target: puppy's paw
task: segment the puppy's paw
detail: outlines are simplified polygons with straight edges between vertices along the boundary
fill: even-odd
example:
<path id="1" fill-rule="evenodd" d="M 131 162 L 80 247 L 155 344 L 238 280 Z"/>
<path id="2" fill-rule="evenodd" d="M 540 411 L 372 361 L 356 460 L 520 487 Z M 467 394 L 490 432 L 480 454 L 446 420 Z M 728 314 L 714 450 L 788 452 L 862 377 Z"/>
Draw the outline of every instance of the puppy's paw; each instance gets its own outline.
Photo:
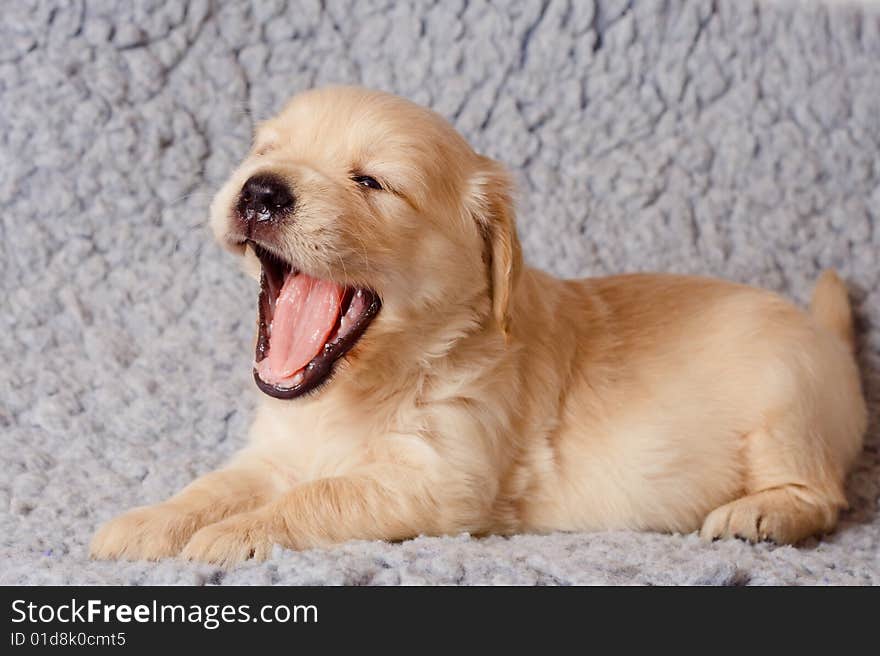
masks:
<path id="1" fill-rule="evenodd" d="M 177 555 L 198 527 L 195 518 L 164 504 L 136 508 L 104 524 L 96 533 L 91 543 L 90 550 L 91 557 L 97 559 L 154 560 Z"/>
<path id="2" fill-rule="evenodd" d="M 708 515 L 703 524 L 700 535 L 703 539 L 712 540 L 723 538 L 739 538 L 754 543 L 764 541 L 770 541 L 779 544 L 788 544 L 793 543 L 804 537 L 804 532 L 800 526 L 798 509 L 779 503 L 768 495 L 755 494 L 738 499 L 718 508 Z"/>
<path id="3" fill-rule="evenodd" d="M 181 556 L 189 560 L 205 562 L 228 568 L 250 559 L 265 560 L 271 552 L 273 543 L 269 535 L 268 526 L 257 513 L 245 513 L 240 515 L 233 516 L 215 524 L 203 528 L 194 534 L 183 550 Z"/>

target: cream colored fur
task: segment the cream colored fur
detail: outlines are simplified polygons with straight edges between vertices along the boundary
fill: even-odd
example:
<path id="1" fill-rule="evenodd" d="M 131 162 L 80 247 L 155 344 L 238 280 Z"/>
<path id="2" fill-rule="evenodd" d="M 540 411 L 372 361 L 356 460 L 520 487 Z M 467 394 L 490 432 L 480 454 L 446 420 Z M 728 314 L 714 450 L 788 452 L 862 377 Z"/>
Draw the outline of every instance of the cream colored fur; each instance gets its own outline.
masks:
<path id="1" fill-rule="evenodd" d="M 845 287 L 831 271 L 820 279 L 809 315 L 769 292 L 711 279 L 665 275 L 635 275 L 565 282 L 523 265 L 516 234 L 509 178 L 498 164 L 480 156 L 439 116 L 397 97 L 353 88 L 330 88 L 304 93 L 257 131 L 254 149 L 218 194 L 212 207 L 212 224 L 219 241 L 243 256 L 246 268 L 256 276 L 260 265 L 230 228 L 232 207 L 245 180 L 257 172 L 271 172 L 288 180 L 297 193 L 297 207 L 278 245 L 297 267 L 313 275 L 374 289 L 384 301 L 382 311 L 324 388 L 309 397 L 285 402 L 264 396 L 251 431 L 249 445 L 221 470 L 199 479 L 163 504 L 133 510 L 102 527 L 93 540 L 92 555 L 101 558 L 158 558 L 175 555 L 227 565 L 267 555 L 273 544 L 301 550 L 356 538 L 395 540 L 426 534 L 627 529 L 686 532 L 700 530 L 705 538 L 733 537 L 789 543 L 834 528 L 839 509 L 845 507 L 844 482 L 866 429 L 866 412 L 853 352 L 853 331 Z M 375 176 L 388 191 L 364 190 L 351 182 L 352 170 Z"/>

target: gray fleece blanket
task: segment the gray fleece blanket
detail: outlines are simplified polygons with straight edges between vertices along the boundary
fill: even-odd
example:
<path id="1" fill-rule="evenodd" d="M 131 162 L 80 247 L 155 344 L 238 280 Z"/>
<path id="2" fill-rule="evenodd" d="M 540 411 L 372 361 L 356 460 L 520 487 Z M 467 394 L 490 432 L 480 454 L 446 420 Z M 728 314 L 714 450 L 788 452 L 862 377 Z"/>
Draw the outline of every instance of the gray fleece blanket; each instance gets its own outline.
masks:
<path id="1" fill-rule="evenodd" d="M 876 426 L 880 387 L 880 8 L 874 3 L 706 1 L 535 0 L 530 2 L 277 0 L 269 2 L 37 0 L 4 3 L 0 33 L 0 583 L 353 584 L 880 584 L 880 434 Z M 156 564 L 89 562 L 85 549 L 95 526 L 133 505 L 158 502 L 241 447 L 257 395 L 249 374 L 256 290 L 209 238 L 206 222 L 209 197 L 246 150 L 253 125 L 298 90 L 330 82 L 354 82 L 399 93 L 433 107 L 452 121 L 481 151 L 510 165 L 521 186 L 519 228 L 528 260 L 563 277 L 655 270 L 709 274 L 767 287 L 804 303 L 821 268 L 834 265 L 849 280 L 860 323 L 860 359 L 873 416 L 867 444 L 847 487 L 851 506 L 834 535 L 794 548 L 736 542 L 703 543 L 695 536 L 620 532 L 475 539 L 465 535 L 390 543 L 356 541 L 331 549 L 297 553 L 276 548 L 270 560 L 225 572 L 171 560 Z"/>

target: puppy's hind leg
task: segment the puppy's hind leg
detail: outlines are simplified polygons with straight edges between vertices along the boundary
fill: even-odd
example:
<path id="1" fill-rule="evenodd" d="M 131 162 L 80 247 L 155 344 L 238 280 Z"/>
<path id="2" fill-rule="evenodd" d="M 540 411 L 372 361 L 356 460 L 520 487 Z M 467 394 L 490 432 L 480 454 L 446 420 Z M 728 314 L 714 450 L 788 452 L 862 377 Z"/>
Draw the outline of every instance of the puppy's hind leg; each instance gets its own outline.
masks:
<path id="1" fill-rule="evenodd" d="M 812 535 L 832 531 L 837 521 L 839 511 L 847 506 L 844 490 L 844 480 L 856 445 L 860 444 L 863 423 L 858 416 L 832 426 L 826 420 L 824 433 L 821 419 L 794 411 L 772 429 L 759 429 L 742 438 L 745 467 L 745 495 L 716 509 L 706 517 L 700 535 L 706 539 L 733 537 L 745 539 L 753 542 L 769 540 L 780 544 L 792 544 Z M 859 404 L 854 403 L 854 413 L 859 414 Z"/>
<path id="2" fill-rule="evenodd" d="M 853 355 L 855 348 L 852 314 L 845 285 L 830 269 L 822 274 L 815 288 L 810 311 L 812 322 L 798 330 L 791 326 L 784 332 L 784 343 L 773 343 L 773 356 L 767 359 L 770 368 L 763 370 L 761 377 L 773 382 L 760 392 L 769 400 L 762 414 L 764 427 L 745 436 L 742 451 L 745 465 L 744 496 L 716 509 L 705 520 L 701 534 L 708 539 L 732 536 L 753 540 L 770 540 L 780 543 L 794 543 L 813 534 L 830 531 L 836 524 L 839 511 L 847 506 L 844 491 L 845 478 L 861 447 L 867 424 L 867 413 L 858 370 Z M 781 329 L 779 321 L 767 327 L 767 335 Z"/>
<path id="3" fill-rule="evenodd" d="M 836 523 L 839 510 L 844 505 L 841 501 L 806 487 L 791 483 L 778 488 L 765 490 L 744 496 L 714 510 L 705 520 L 701 532 L 701 537 L 711 540 L 729 537 L 745 539 L 752 542 L 771 541 L 780 544 L 794 544 L 811 535 L 830 531 Z"/>

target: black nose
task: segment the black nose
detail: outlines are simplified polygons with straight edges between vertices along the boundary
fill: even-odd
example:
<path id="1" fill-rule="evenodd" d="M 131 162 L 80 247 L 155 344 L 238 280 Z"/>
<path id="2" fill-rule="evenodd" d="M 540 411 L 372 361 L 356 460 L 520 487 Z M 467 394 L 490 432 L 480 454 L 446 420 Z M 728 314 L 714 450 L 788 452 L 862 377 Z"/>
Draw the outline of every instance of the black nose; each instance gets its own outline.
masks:
<path id="1" fill-rule="evenodd" d="M 267 221 L 277 217 L 291 210 L 294 205 L 294 198 L 286 183 L 276 176 L 262 174 L 253 176 L 246 181 L 240 194 L 239 209 L 242 215 L 248 222 L 255 221 Z"/>

